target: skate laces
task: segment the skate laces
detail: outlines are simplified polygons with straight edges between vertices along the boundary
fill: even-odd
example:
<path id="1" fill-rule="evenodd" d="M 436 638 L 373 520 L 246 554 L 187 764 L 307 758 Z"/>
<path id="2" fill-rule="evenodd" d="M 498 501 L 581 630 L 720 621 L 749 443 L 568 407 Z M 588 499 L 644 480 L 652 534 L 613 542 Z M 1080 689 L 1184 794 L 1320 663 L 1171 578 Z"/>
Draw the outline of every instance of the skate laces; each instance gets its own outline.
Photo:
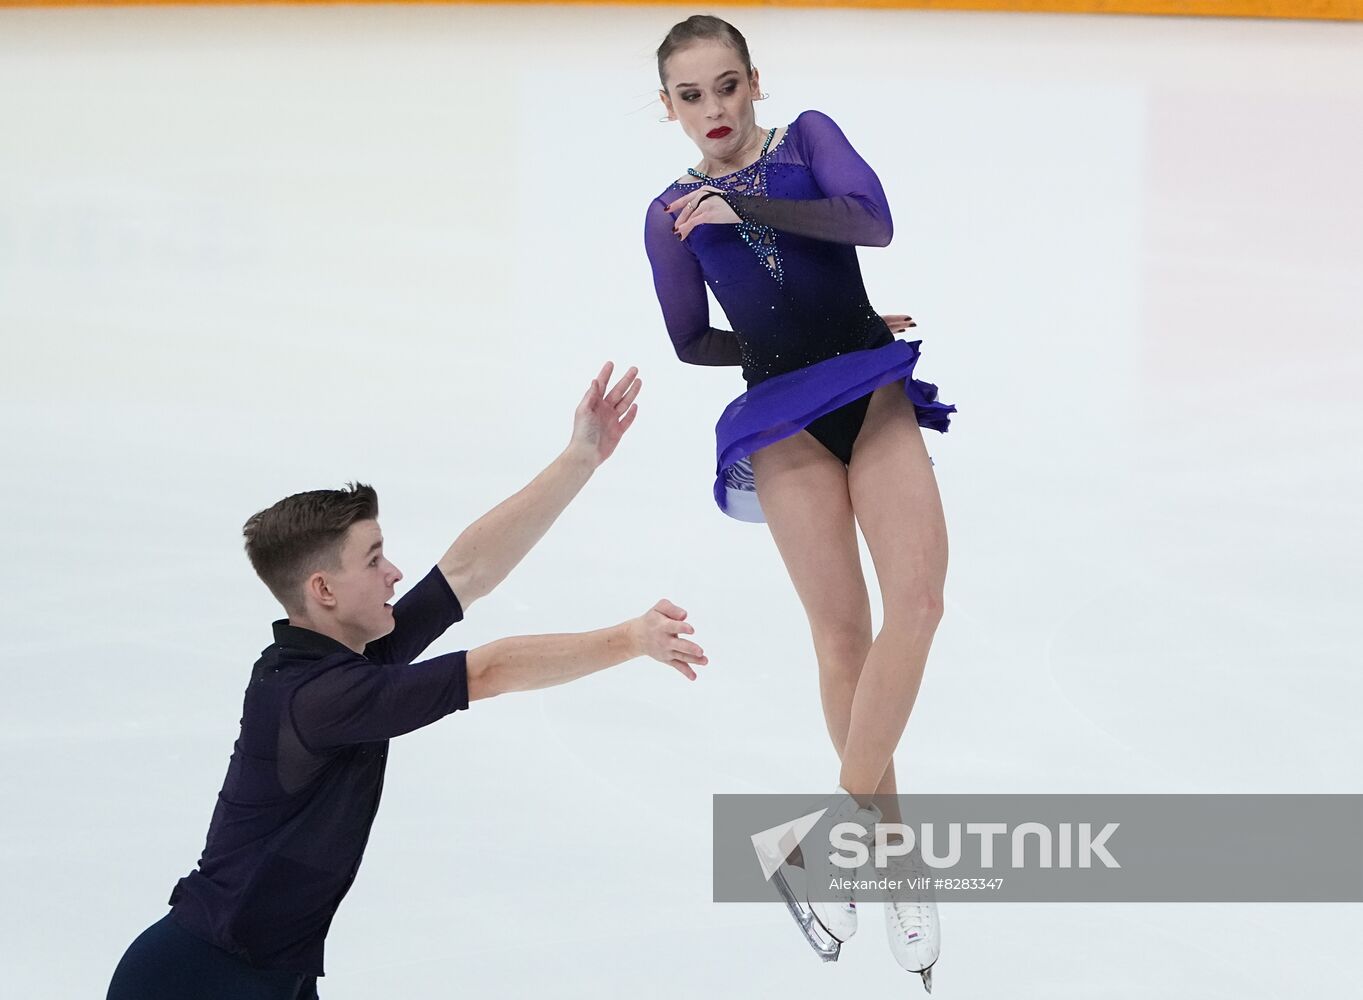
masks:
<path id="1" fill-rule="evenodd" d="M 906 899 L 892 899 L 889 904 L 893 924 L 902 932 L 916 934 L 928 925 L 932 904 L 927 886 L 931 883 L 919 882 L 929 878 L 927 871 L 920 859 L 915 855 L 898 859 L 894 872 L 895 876 L 906 881 L 902 891 L 909 893 L 910 897 Z M 916 887 L 910 889 L 909 882 L 914 883 Z"/>
<path id="2" fill-rule="evenodd" d="M 905 901 L 895 900 L 890 903 L 893 923 L 899 931 L 916 933 L 928 925 L 928 903 L 921 901 Z"/>
<path id="3" fill-rule="evenodd" d="M 854 889 L 849 884 L 864 875 L 864 868 L 842 870 L 836 887 L 830 889 L 835 902 L 855 908 Z M 869 849 L 873 838 L 875 826 L 881 819 L 880 811 L 872 806 L 859 808 L 851 818 L 862 826 L 865 830 L 864 834 L 854 839 Z M 844 886 L 844 880 L 850 883 Z"/>

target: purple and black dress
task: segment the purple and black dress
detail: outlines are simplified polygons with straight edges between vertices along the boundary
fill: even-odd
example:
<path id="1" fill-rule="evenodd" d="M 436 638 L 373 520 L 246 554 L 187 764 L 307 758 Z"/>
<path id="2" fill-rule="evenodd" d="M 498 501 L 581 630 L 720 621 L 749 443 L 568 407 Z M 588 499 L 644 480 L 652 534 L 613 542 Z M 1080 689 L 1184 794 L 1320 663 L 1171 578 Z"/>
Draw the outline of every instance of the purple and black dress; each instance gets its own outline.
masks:
<path id="1" fill-rule="evenodd" d="M 881 183 L 829 116 L 806 110 L 774 146 L 772 129 L 758 159 L 749 166 L 714 179 L 690 170 L 696 182 L 672 184 L 649 205 L 644 237 L 667 330 L 681 361 L 698 365 L 741 366 L 749 389 L 730 403 L 717 422 L 715 499 L 722 511 L 740 520 L 763 522 L 749 456 L 761 448 L 806 429 L 846 464 L 875 388 L 901 381 L 922 425 L 945 433 L 955 407 L 937 401 L 937 386 L 913 378 L 920 341 L 897 341 L 868 300 L 854 247 L 888 245 L 893 226 Z M 703 183 L 717 188 L 742 221 L 739 225 L 700 225 L 683 241 L 677 240 L 666 205 Z M 707 284 L 727 316 L 734 331 L 710 327 Z"/>

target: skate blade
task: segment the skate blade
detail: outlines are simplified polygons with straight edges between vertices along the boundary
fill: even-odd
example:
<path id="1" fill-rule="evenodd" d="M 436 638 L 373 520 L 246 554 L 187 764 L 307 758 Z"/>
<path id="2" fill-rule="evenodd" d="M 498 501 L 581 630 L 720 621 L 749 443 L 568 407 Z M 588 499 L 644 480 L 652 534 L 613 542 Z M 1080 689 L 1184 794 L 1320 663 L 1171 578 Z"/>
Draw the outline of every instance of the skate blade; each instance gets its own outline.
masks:
<path id="1" fill-rule="evenodd" d="M 920 972 L 924 987 L 927 993 L 932 994 L 932 965 Z"/>
<path id="2" fill-rule="evenodd" d="M 801 929 L 808 943 L 824 962 L 838 961 L 840 952 L 841 942 L 828 933 L 808 905 L 796 897 L 782 871 L 778 869 L 772 876 L 772 880 L 791 914 Z"/>

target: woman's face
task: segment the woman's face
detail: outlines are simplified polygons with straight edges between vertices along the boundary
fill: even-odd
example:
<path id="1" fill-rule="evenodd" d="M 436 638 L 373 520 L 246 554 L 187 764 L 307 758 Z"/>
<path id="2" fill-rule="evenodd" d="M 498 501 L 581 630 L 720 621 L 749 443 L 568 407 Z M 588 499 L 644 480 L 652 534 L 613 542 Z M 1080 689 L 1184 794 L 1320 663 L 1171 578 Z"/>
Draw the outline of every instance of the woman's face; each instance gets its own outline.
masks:
<path id="1" fill-rule="evenodd" d="M 659 92 L 670 116 L 681 122 L 683 129 L 707 158 L 722 160 L 737 155 L 750 140 L 755 120 L 753 102 L 760 94 L 757 70 L 749 74 L 735 49 L 721 41 L 700 41 L 674 52 L 665 63 L 666 88 Z"/>

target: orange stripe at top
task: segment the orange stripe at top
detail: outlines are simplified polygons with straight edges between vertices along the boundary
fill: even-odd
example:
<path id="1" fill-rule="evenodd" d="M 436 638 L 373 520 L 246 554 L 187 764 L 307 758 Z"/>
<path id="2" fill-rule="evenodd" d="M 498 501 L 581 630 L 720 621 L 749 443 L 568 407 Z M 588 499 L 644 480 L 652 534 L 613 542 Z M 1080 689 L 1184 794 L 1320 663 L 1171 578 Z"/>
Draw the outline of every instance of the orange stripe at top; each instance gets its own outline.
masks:
<path id="1" fill-rule="evenodd" d="M 733 6 L 765 6 L 1027 12 L 1122 14 L 1166 16 L 1204 16 L 1320 20 L 1363 20 L 1363 0 L 727 0 Z M 353 0 L 0 0 L 0 8 L 176 6 L 209 6 L 312 5 L 349 3 Z M 425 4 L 496 3 L 514 5 L 602 5 L 610 0 L 561 0 L 556 4 L 541 4 L 539 0 L 367 0 L 376 4 Z M 624 0 L 637 6 L 675 5 L 676 0 Z"/>

